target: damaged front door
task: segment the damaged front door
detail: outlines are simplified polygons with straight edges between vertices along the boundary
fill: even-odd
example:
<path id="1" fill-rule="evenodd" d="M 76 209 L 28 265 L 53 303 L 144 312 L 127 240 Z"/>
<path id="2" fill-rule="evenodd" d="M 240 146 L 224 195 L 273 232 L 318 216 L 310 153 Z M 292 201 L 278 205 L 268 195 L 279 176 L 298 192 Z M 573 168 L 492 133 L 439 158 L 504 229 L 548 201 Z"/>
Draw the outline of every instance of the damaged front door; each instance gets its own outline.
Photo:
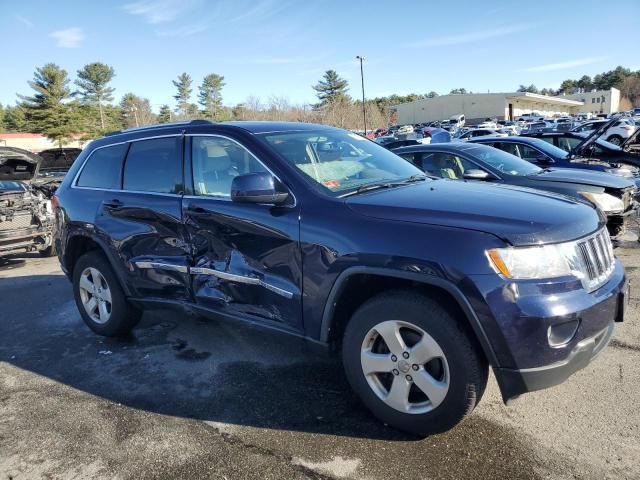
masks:
<path id="1" fill-rule="evenodd" d="M 281 206 L 232 202 L 230 196 L 232 179 L 238 175 L 268 171 L 261 162 L 244 147 L 235 141 L 221 136 L 210 135 L 187 137 L 186 153 L 190 154 L 194 193 L 183 198 L 183 217 L 192 246 L 193 261 L 190 269 L 193 293 L 196 301 L 199 305 L 215 311 L 267 323 L 293 331 L 301 331 L 301 268 L 299 244 L 298 209 L 295 205 Z"/>

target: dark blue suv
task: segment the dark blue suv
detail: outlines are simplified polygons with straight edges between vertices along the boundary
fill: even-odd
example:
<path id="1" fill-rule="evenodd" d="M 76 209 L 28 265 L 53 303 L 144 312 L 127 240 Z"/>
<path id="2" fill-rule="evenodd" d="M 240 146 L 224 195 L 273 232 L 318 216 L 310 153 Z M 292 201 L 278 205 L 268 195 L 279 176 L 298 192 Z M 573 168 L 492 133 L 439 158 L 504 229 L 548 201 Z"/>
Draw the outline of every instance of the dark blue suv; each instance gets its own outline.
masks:
<path id="1" fill-rule="evenodd" d="M 627 285 L 622 264 L 615 259 L 603 216 L 589 206 L 561 196 L 516 187 L 430 178 L 401 158 L 361 136 L 338 129 L 313 124 L 242 122 L 219 124 L 195 121 L 117 132 L 92 142 L 76 160 L 53 200 L 57 225 L 57 246 L 62 267 L 72 281 L 76 304 L 86 324 L 98 334 L 112 336 L 126 334 L 136 325 L 144 308 L 176 307 L 214 318 L 240 320 L 310 340 L 340 354 L 346 375 L 364 404 L 384 422 L 422 435 L 449 429 L 474 409 L 484 392 L 491 365 L 505 400 L 559 383 L 587 364 L 608 344 L 615 322 L 623 319 Z"/>

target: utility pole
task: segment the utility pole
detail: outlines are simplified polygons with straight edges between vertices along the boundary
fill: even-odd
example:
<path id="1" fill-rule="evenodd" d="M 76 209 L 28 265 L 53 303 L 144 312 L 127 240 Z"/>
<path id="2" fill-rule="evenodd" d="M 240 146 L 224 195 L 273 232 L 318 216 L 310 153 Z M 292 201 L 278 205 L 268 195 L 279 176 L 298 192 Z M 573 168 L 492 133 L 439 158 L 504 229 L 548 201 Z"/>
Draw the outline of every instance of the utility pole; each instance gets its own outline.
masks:
<path id="1" fill-rule="evenodd" d="M 362 93 L 362 104 L 363 114 L 364 132 L 365 137 L 367 133 L 366 113 L 365 96 L 364 84 L 363 69 L 363 62 L 366 58 L 362 56 L 356 56 L 356 57 L 360 62 L 361 79 Z"/>

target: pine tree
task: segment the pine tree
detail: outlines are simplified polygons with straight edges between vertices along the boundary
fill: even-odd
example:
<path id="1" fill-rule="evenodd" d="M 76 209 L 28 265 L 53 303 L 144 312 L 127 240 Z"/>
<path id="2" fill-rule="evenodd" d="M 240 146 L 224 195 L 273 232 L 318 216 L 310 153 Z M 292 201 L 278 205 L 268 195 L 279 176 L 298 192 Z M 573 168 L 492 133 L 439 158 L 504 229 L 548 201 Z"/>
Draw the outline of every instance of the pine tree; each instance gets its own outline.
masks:
<path id="1" fill-rule="evenodd" d="M 7 106 L 4 111 L 4 130 L 12 132 L 22 132 L 27 130 L 26 125 L 25 115 L 25 111 L 24 106 L 20 105 L 11 107 Z"/>
<path id="2" fill-rule="evenodd" d="M 25 112 L 25 117 L 29 130 L 34 133 L 40 133 L 57 142 L 62 146 L 63 142 L 76 128 L 74 114 L 68 102 L 71 97 L 67 72 L 55 64 L 50 63 L 36 69 L 33 80 L 28 82 L 29 86 L 36 92 L 32 97 L 19 96 L 23 101 Z"/>
<path id="3" fill-rule="evenodd" d="M 224 77 L 216 74 L 210 74 L 205 76 L 202 83 L 199 88 L 198 100 L 203 109 L 205 116 L 213 120 L 217 120 L 222 106 L 222 100 L 221 89 L 225 86 Z"/>
<path id="4" fill-rule="evenodd" d="M 165 104 L 160 107 L 158 117 L 158 122 L 161 123 L 167 123 L 171 121 L 172 119 L 171 114 L 171 110 L 169 106 Z"/>
<path id="5" fill-rule="evenodd" d="M 103 106 L 103 102 L 109 102 L 113 100 L 113 93 L 115 89 L 107 86 L 115 75 L 113 68 L 105 64 L 98 62 L 85 65 L 83 69 L 77 72 L 78 78 L 74 83 L 81 89 L 78 93 L 81 97 L 83 103 L 90 105 L 97 105 L 99 111 L 101 130 L 105 131 L 105 119 Z"/>
<path id="6" fill-rule="evenodd" d="M 151 109 L 151 105 L 149 99 L 139 97 L 131 93 L 126 93 L 122 98 L 120 103 L 121 119 L 124 128 L 129 128 L 152 124 L 157 120 Z"/>
<path id="7" fill-rule="evenodd" d="M 320 81 L 316 85 L 312 87 L 316 92 L 321 106 L 332 104 L 347 98 L 348 84 L 347 80 L 342 78 L 333 70 L 327 70 Z"/>
<path id="8" fill-rule="evenodd" d="M 192 92 L 192 79 L 190 75 L 186 73 L 182 73 L 177 80 L 172 81 L 173 85 L 177 88 L 177 94 L 173 96 L 177 102 L 176 112 L 185 118 L 189 116 L 191 108 L 190 107 L 190 99 Z"/>

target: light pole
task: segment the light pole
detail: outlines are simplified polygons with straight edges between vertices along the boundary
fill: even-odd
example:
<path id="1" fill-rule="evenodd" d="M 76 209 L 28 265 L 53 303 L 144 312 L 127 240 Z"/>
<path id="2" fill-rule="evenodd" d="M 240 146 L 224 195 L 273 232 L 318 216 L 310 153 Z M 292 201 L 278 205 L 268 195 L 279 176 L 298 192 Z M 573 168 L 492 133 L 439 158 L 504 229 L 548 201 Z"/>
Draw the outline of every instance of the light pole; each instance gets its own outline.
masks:
<path id="1" fill-rule="evenodd" d="M 363 71 L 363 62 L 366 58 L 362 56 L 356 56 L 356 57 L 360 62 L 361 79 L 362 93 L 362 104 L 363 114 L 364 132 L 365 137 L 367 133 L 366 113 L 365 98 L 364 82 Z"/>

